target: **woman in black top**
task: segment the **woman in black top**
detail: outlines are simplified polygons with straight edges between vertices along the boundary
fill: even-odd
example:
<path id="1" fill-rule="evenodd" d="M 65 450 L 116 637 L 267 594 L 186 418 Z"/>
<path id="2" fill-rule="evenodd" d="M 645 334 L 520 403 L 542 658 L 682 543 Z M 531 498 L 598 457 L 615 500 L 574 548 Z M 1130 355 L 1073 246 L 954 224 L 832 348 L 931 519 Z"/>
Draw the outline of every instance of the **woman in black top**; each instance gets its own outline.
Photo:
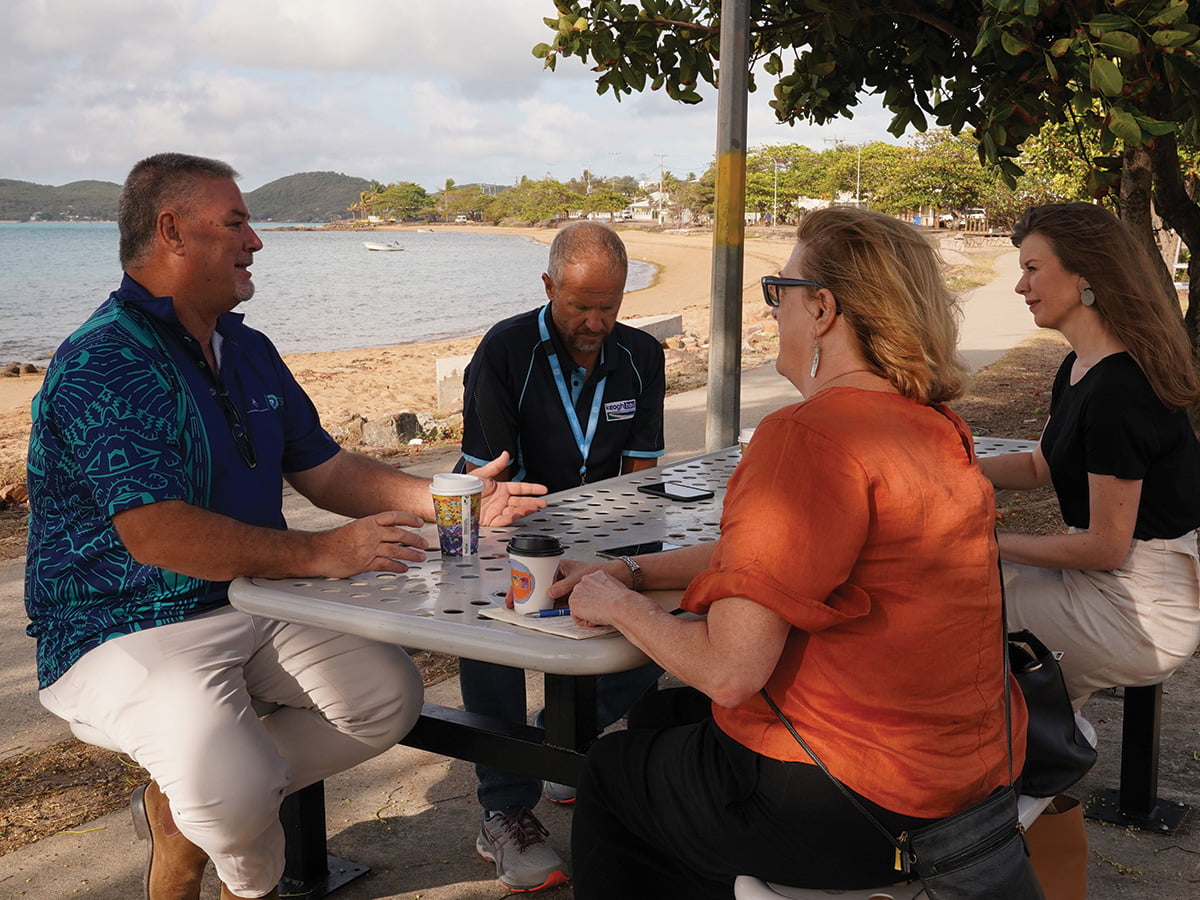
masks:
<path id="1" fill-rule="evenodd" d="M 1190 656 L 1200 641 L 1200 574 L 1196 529 L 1200 524 L 1200 447 L 1185 410 L 1200 403 L 1200 385 L 1178 303 L 1124 223 L 1100 207 L 1084 203 L 1046 205 L 1027 210 L 1013 233 L 1023 272 L 1015 290 L 1024 296 L 1037 325 L 1059 331 L 1072 346 L 1054 381 L 1049 419 L 1034 452 L 980 459 L 981 468 L 997 488 L 1028 489 L 1053 484 L 1068 531 L 1057 535 L 1000 534 L 1010 629 L 1029 628 L 1051 648 L 1063 651 L 1062 668 L 1076 710 L 1097 689 L 1117 685 L 1136 686 L 1161 682 Z"/>

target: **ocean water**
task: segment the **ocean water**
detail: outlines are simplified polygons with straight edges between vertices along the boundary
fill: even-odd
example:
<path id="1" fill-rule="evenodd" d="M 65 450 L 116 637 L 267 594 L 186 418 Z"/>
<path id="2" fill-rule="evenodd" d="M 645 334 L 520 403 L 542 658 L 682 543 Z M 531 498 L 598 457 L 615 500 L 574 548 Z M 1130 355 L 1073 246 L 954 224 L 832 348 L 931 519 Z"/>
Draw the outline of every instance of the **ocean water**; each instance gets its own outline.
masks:
<path id="1" fill-rule="evenodd" d="M 373 347 L 480 334 L 497 321 L 545 302 L 540 276 L 547 262 L 548 245 L 523 236 L 445 232 L 276 231 L 277 224 L 260 225 L 264 248 L 254 256 L 255 298 L 239 307 L 248 324 L 270 336 L 282 353 Z M 0 363 L 21 362 L 46 363 L 56 347 L 119 285 L 121 272 L 117 257 L 118 235 L 115 223 L 0 223 Z M 654 266 L 631 259 L 627 291 L 638 290 L 652 283 Z M 403 252 L 366 251 L 363 241 L 401 241 Z"/>

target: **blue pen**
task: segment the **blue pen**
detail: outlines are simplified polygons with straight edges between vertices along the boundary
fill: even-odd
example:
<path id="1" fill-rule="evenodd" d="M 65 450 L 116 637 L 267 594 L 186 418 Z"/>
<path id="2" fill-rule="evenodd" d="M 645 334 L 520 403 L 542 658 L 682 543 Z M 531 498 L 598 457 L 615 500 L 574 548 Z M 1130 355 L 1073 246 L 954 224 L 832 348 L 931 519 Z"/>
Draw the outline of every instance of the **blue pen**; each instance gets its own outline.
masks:
<path id="1" fill-rule="evenodd" d="M 571 614 L 570 608 L 553 608 L 551 609 L 546 609 L 524 614 L 527 617 L 545 618 L 566 616 Z"/>

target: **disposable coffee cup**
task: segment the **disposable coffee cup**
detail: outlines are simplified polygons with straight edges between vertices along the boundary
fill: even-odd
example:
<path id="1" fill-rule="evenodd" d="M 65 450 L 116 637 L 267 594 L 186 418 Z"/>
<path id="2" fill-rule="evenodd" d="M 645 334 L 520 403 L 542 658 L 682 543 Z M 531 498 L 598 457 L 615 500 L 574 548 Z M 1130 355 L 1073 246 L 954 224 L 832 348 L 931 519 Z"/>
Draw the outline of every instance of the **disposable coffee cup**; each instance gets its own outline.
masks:
<path id="1" fill-rule="evenodd" d="M 482 480 L 475 476 L 465 474 L 450 473 L 435 475 L 430 485 L 437 525 L 441 552 L 443 556 L 469 556 L 477 553 L 480 514 L 483 486 Z"/>
<path id="2" fill-rule="evenodd" d="M 745 450 L 753 435 L 755 430 L 754 428 L 744 428 L 739 432 L 738 439 L 739 449 L 741 454 L 744 454 Z"/>
<path id="3" fill-rule="evenodd" d="M 556 578 L 564 549 L 556 537 L 533 534 L 517 534 L 512 537 L 508 545 L 511 588 L 515 611 L 524 614 L 552 608 L 555 603 L 547 596 L 547 590 Z"/>

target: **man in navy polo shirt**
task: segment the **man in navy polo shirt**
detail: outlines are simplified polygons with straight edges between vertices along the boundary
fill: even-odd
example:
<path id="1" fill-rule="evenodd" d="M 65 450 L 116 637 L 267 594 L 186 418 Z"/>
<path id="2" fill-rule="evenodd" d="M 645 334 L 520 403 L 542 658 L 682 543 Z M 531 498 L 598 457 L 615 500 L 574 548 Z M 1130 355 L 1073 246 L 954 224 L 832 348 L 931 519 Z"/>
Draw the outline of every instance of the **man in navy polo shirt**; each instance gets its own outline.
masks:
<path id="1" fill-rule="evenodd" d="M 240 613 L 228 604 L 227 583 L 236 576 L 347 576 L 370 570 L 405 571 L 405 561 L 423 560 L 424 538 L 409 530 L 434 516 L 427 482 L 367 457 L 343 451 L 322 428 L 315 409 L 265 336 L 247 327 L 233 309 L 255 293 L 249 269 L 261 245 L 228 164 L 171 152 L 144 159 L 129 173 L 119 203 L 120 257 L 126 274 L 120 287 L 57 351 L 34 403 L 29 458 L 30 527 L 26 581 L 29 634 L 37 639 L 39 698 L 49 711 L 99 732 L 149 771 L 153 782 L 133 795 L 134 827 L 150 841 L 145 882 L 150 900 L 196 900 L 210 857 L 222 882 L 221 898 L 274 897 L 285 859 L 278 807 L 284 795 L 357 764 L 395 744 L 414 724 L 422 706 L 421 675 L 399 647 Z M 509 464 L 506 456 L 479 469 L 486 482 L 483 520 L 502 525 L 543 505 L 540 485 L 499 485 L 491 477 Z M 284 479 L 317 505 L 354 519 L 341 527 L 315 534 L 288 530 L 281 508 Z"/>
<path id="2" fill-rule="evenodd" d="M 511 479 L 541 482 L 552 492 L 651 467 L 663 453 L 664 354 L 657 339 L 617 322 L 628 269 L 625 247 L 614 230 L 594 222 L 578 222 L 560 230 L 552 244 L 543 281 L 548 304 L 496 324 L 483 339 L 465 373 L 463 458 L 469 471 L 506 451 L 512 458 Z M 549 833 L 531 811 L 543 790 L 539 780 L 477 765 L 483 820 L 476 851 L 496 865 L 498 880 L 513 890 L 539 890 L 567 880 L 563 860 L 545 840 Z M 526 714 L 524 674 L 521 670 L 465 659 L 460 662 L 460 682 L 466 709 L 524 724 Z M 621 717 L 662 672 L 652 664 L 598 679 L 597 728 L 601 730 Z M 557 802 L 573 802 L 573 788 L 547 783 L 546 795 Z"/>

